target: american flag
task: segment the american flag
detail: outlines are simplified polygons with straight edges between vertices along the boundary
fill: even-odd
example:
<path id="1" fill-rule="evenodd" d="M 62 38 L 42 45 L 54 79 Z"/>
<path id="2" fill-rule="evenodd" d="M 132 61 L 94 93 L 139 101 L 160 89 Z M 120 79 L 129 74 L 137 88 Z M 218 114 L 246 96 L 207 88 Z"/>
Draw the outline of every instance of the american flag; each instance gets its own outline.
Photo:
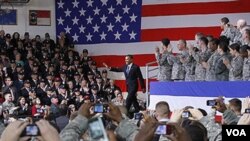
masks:
<path id="1" fill-rule="evenodd" d="M 129 54 L 133 54 L 135 63 L 140 65 L 145 79 L 145 64 L 152 61 L 155 61 L 154 54 L 154 48 L 160 44 L 160 40 L 165 37 L 169 38 L 173 47 L 173 51 L 177 52 L 176 44 L 179 39 L 185 39 L 189 42 L 193 42 L 195 33 L 200 32 L 218 37 L 221 31 L 220 26 L 220 19 L 223 17 L 228 17 L 231 23 L 235 25 L 238 19 L 246 19 L 249 24 L 250 22 L 250 0 L 56 0 L 56 32 L 58 36 L 61 31 L 65 32 L 70 36 L 76 45 L 76 49 L 81 52 L 85 48 L 89 50 L 91 56 L 96 60 L 99 67 L 103 67 L 101 63 L 105 62 L 111 66 L 121 66 L 124 61 L 124 55 Z M 118 73 L 111 73 L 110 78 L 118 79 L 117 83 L 124 84 L 124 77 Z M 125 85 L 119 85 L 124 86 L 122 90 L 125 90 Z"/>

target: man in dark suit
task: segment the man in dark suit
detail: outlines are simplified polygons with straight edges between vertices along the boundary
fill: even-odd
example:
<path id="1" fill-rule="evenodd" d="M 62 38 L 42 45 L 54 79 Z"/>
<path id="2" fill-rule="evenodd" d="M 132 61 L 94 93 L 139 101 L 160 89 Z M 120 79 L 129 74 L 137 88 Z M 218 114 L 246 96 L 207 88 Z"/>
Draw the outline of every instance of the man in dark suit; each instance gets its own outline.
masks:
<path id="1" fill-rule="evenodd" d="M 139 78 L 140 85 L 142 89 L 143 93 L 145 93 L 145 86 L 143 77 L 139 66 L 133 63 L 133 56 L 131 55 L 126 55 L 125 58 L 125 62 L 126 64 L 122 67 L 118 68 L 110 67 L 105 63 L 102 64 L 111 71 L 118 72 L 124 72 L 126 80 L 126 84 L 128 93 L 126 100 L 126 107 L 129 112 L 132 103 L 135 109 L 135 112 L 139 112 L 140 109 L 139 106 L 137 99 L 137 95 L 136 94 L 138 90 L 138 80 Z"/>

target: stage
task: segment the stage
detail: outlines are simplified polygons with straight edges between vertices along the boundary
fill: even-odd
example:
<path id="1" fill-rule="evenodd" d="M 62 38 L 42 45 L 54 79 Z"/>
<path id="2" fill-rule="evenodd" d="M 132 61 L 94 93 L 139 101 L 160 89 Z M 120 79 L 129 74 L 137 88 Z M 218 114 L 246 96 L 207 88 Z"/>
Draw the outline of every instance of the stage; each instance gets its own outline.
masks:
<path id="1" fill-rule="evenodd" d="M 157 102 L 162 101 L 166 101 L 169 103 L 170 107 L 171 110 L 178 109 L 182 108 L 186 106 L 192 106 L 196 108 L 201 108 L 207 111 L 208 112 L 210 111 L 211 107 L 206 105 L 206 101 L 209 100 L 213 99 L 219 96 L 224 96 L 225 98 L 225 103 L 227 103 L 230 99 L 234 98 L 238 98 L 242 100 L 244 98 L 248 96 L 250 96 L 250 82 L 244 81 L 231 82 L 227 81 L 221 82 L 223 81 L 219 82 L 151 82 L 150 85 L 150 94 L 149 109 L 154 109 Z"/>

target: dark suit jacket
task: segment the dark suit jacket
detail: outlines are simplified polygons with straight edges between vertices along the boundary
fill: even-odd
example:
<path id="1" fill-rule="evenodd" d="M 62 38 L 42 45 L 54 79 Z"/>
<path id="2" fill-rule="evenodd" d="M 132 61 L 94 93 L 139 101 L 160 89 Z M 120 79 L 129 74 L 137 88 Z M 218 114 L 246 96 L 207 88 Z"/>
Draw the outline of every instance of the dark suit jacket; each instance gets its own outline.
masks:
<path id="1" fill-rule="evenodd" d="M 139 80 L 141 88 L 145 88 L 144 80 L 139 66 L 135 64 L 132 64 L 132 65 L 128 74 L 126 73 L 127 65 L 122 66 L 124 67 L 119 68 L 115 68 L 111 67 L 110 71 L 120 72 L 124 72 L 126 80 L 127 89 L 128 93 L 136 93 L 138 90 L 138 80 Z"/>

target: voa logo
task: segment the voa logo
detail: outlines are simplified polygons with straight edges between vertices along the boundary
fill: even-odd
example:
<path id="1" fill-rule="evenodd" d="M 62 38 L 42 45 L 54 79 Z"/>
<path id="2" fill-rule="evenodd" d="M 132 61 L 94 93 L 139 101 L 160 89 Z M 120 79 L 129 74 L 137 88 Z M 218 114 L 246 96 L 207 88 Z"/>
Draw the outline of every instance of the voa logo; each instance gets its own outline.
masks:
<path id="1" fill-rule="evenodd" d="M 246 133 L 244 129 L 226 129 L 227 136 L 246 136 Z"/>

